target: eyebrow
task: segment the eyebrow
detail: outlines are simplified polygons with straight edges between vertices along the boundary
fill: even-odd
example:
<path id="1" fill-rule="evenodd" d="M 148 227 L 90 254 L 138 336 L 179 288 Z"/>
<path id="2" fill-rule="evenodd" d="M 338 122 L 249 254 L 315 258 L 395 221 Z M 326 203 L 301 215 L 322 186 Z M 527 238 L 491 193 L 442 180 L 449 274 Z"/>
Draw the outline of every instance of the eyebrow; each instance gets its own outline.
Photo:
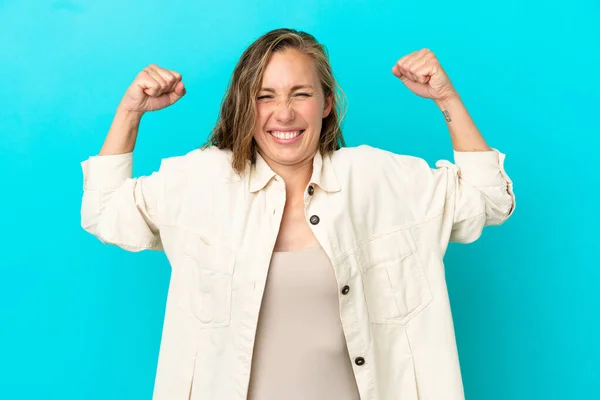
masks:
<path id="1" fill-rule="evenodd" d="M 296 85 L 292 87 L 290 91 L 294 91 L 300 89 L 309 89 L 314 90 L 314 87 L 310 85 Z M 261 88 L 260 91 L 263 91 L 275 93 L 277 92 L 273 89 L 271 88 Z"/>

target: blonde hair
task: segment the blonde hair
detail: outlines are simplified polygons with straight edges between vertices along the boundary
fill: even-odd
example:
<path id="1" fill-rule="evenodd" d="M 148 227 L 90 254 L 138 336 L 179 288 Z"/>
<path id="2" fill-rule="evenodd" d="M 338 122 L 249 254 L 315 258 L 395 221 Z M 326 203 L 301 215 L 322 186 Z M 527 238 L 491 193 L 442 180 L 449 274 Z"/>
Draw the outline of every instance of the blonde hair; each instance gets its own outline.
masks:
<path id="1" fill-rule="evenodd" d="M 319 147 L 320 154 L 328 154 L 345 146 L 341 128 L 341 124 L 345 111 L 345 97 L 333 74 L 330 64 L 327 49 L 310 34 L 290 29 L 276 29 L 265 34 L 252 43 L 243 53 L 235 68 L 223 99 L 217 123 L 211 133 L 210 138 L 203 147 L 215 146 L 221 149 L 229 149 L 233 152 L 232 167 L 239 174 L 245 169 L 248 160 L 254 164 L 256 157 L 256 145 L 254 139 L 257 109 L 255 99 L 261 87 L 263 75 L 272 53 L 292 48 L 313 58 L 325 98 L 333 93 L 332 108 L 328 116 L 323 119 Z"/>

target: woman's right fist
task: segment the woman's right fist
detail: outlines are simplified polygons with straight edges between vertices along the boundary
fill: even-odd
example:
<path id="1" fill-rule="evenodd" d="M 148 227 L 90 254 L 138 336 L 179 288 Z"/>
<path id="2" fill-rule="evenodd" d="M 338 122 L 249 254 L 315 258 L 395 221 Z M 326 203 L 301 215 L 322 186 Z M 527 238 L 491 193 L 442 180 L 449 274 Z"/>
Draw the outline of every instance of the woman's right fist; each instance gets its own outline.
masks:
<path id="1" fill-rule="evenodd" d="M 181 74 L 174 71 L 161 68 L 155 64 L 151 64 L 139 73 L 124 95 L 119 106 L 122 110 L 143 113 L 149 111 L 156 111 L 167 107 L 178 101 L 186 92 Z"/>

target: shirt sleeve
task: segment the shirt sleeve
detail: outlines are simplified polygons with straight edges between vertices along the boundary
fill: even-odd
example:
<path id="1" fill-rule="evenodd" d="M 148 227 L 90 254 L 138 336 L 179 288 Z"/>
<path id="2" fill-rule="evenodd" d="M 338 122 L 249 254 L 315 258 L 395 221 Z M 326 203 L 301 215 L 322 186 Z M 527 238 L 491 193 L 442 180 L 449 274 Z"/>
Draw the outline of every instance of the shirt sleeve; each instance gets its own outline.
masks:
<path id="1" fill-rule="evenodd" d="M 474 242 L 480 236 L 484 227 L 491 225 L 500 225 L 512 215 L 516 205 L 512 182 L 505 170 L 504 165 L 505 155 L 493 148 L 491 151 L 481 152 L 454 152 L 454 164 L 447 161 L 437 161 L 436 166 L 439 170 L 446 169 L 448 175 L 447 186 L 446 210 L 447 216 L 451 216 L 452 223 L 450 237 L 450 241 L 464 243 Z"/>
<path id="2" fill-rule="evenodd" d="M 83 194 L 81 206 L 81 224 L 83 229 L 95 236 L 106 244 L 114 244 L 128 251 L 155 250 L 162 250 L 162 245 L 159 234 L 160 214 L 164 183 L 164 173 L 162 169 L 147 176 L 132 178 L 133 153 L 115 155 L 93 156 L 82 162 L 83 178 Z"/>

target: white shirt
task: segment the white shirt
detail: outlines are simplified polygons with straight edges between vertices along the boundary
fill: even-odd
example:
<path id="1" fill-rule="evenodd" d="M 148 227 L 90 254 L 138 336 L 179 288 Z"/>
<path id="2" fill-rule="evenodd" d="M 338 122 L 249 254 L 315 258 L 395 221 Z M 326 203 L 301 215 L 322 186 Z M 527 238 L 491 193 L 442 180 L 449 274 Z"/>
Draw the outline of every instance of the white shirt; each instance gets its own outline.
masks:
<path id="1" fill-rule="evenodd" d="M 509 217 L 516 206 L 511 182 L 504 169 L 504 155 L 496 150 L 485 152 L 454 152 L 455 164 L 442 160 L 431 169 L 423 159 L 395 154 L 366 146 L 339 149 L 330 156 L 315 155 L 311 180 L 305 191 L 305 215 L 311 229 L 332 263 L 338 288 L 340 317 L 361 400 L 456 400 L 464 397 L 451 313 L 442 261 L 449 241 L 468 243 L 477 239 L 486 225 L 499 225 Z M 163 160 L 159 171 L 147 177 L 132 178 L 132 154 L 94 156 L 83 162 L 84 188 L 81 211 L 82 227 L 105 243 L 114 244 L 130 251 L 164 250 L 172 268 L 153 400 L 188 400 L 223 400 L 247 399 L 253 347 L 265 283 L 286 200 L 285 184 L 260 157 L 239 176 L 230 166 L 231 152 L 210 148 Z"/>

